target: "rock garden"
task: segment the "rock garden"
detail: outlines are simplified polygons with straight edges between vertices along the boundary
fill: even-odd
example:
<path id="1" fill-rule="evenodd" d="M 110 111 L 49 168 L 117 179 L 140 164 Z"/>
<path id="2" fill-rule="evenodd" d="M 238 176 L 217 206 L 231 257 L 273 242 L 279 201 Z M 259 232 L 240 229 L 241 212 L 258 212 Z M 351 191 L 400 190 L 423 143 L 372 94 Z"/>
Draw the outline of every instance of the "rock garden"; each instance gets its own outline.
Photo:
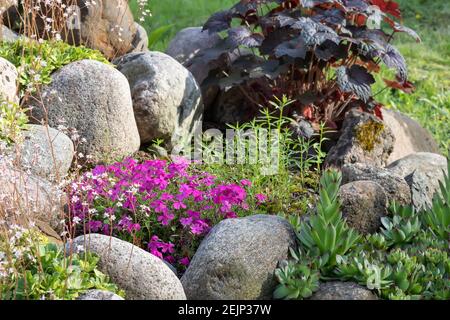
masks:
<path id="1" fill-rule="evenodd" d="M 0 300 L 265 300 L 277 299 L 346 300 L 450 300 L 450 165 L 448 161 L 450 107 L 447 83 L 431 70 L 429 79 L 416 76 L 422 62 L 414 60 L 414 51 L 436 35 L 408 27 L 420 26 L 418 1 L 338 0 L 191 1 L 209 3 L 191 19 L 182 15 L 183 8 L 154 1 L 98 0 L 0 0 L 0 296 Z M 430 57 L 430 71 L 436 63 L 444 74 L 450 75 L 449 64 Z M 433 86 L 443 86 L 442 93 L 426 95 Z M 439 11 L 445 1 L 437 1 L 431 9 Z"/>

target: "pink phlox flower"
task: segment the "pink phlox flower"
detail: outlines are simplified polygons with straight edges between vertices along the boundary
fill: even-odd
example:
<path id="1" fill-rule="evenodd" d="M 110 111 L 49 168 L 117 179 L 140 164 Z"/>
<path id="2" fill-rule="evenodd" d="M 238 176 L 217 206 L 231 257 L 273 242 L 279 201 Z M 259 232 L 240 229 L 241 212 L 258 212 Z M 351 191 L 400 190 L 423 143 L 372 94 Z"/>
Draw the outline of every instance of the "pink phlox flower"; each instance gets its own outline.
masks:
<path id="1" fill-rule="evenodd" d="M 174 214 L 167 212 L 166 212 L 158 216 L 157 220 L 164 226 L 168 225 L 174 218 L 175 217 Z"/>
<path id="2" fill-rule="evenodd" d="M 155 211 L 155 212 L 159 213 L 163 212 L 161 213 L 167 212 L 168 209 L 166 205 L 163 201 L 159 200 L 154 200 L 150 205 Z"/>
<path id="3" fill-rule="evenodd" d="M 220 203 L 222 204 L 220 210 L 220 211 L 224 213 L 225 212 L 226 212 L 230 211 L 232 207 L 230 203 L 228 202 L 230 201 L 224 200 Z"/>
<path id="4" fill-rule="evenodd" d="M 192 234 L 196 235 L 200 235 L 207 232 L 209 229 L 209 225 L 204 221 L 200 219 L 198 220 L 196 220 L 190 227 Z"/>
<path id="5" fill-rule="evenodd" d="M 267 196 L 263 194 L 256 194 L 255 197 L 258 203 L 262 203 L 266 202 L 267 198 Z"/>
<path id="6" fill-rule="evenodd" d="M 98 232 L 103 227 L 103 223 L 100 221 L 89 221 L 88 224 L 88 228 L 89 232 Z"/>
<path id="7" fill-rule="evenodd" d="M 187 207 L 182 201 L 178 201 L 173 203 L 173 208 L 177 210 L 184 209 L 188 208 Z"/>
<path id="8" fill-rule="evenodd" d="M 187 217 L 189 218 L 180 218 L 180 221 L 181 225 L 185 227 L 191 225 L 193 221 L 193 218 L 191 217 Z"/>
<path id="9" fill-rule="evenodd" d="M 233 218 L 237 218 L 238 217 L 236 213 L 232 211 L 228 212 L 226 212 L 225 217 L 227 219 Z"/>
<path id="10" fill-rule="evenodd" d="M 166 201 L 169 200 L 173 200 L 174 196 L 168 193 L 162 193 L 160 197 L 160 200 Z"/>
<path id="11" fill-rule="evenodd" d="M 197 211 L 187 210 L 187 213 L 189 217 L 195 219 L 199 219 L 201 215 L 201 213 Z"/>

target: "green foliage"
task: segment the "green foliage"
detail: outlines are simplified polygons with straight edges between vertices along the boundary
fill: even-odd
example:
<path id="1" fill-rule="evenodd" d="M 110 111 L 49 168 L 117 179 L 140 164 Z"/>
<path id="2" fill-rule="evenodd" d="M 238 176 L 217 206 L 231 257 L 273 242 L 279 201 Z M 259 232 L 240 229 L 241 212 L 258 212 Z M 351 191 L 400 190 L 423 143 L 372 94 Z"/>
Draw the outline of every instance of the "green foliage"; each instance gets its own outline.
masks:
<path id="1" fill-rule="evenodd" d="M 374 92 L 380 92 L 375 98 L 391 109 L 396 109 L 414 118 L 423 126 L 431 131 L 438 142 L 443 153 L 447 154 L 450 143 L 450 133 L 448 123 L 450 123 L 450 73 L 450 31 L 448 20 L 450 13 L 450 7 L 447 0 L 426 1 L 422 0 L 397 0 L 403 12 L 403 19 L 405 24 L 418 31 L 422 39 L 422 43 L 418 44 L 412 39 L 403 35 L 393 42 L 404 56 L 408 64 L 411 81 L 416 85 L 416 91 L 412 94 L 407 94 L 400 91 L 388 90 L 381 91 L 384 86 L 382 79 L 390 76 L 385 68 L 377 77 L 377 82 L 374 86 Z M 229 7 L 237 1 L 231 0 L 174 0 L 170 1 L 150 1 L 149 6 L 153 15 L 142 24 L 149 31 L 168 24 L 173 24 L 174 28 L 154 46 L 155 50 L 165 51 L 170 40 L 182 28 L 202 25 L 212 13 Z M 136 0 L 131 0 L 130 4 L 137 17 L 140 15 Z M 182 10 L 173 11 L 173 8 L 182 8 Z"/>
<path id="2" fill-rule="evenodd" d="M 340 279 L 345 281 L 349 280 L 353 280 L 363 285 L 367 286 L 369 290 L 385 288 L 393 282 L 389 278 L 393 272 L 390 266 L 380 266 L 371 262 L 368 256 L 363 251 L 357 256 L 347 256 L 339 257 L 338 265 L 334 272 Z"/>
<path id="3" fill-rule="evenodd" d="M 233 142 L 236 150 L 245 150 L 242 155 L 235 158 L 234 163 L 229 161 L 226 154 L 227 147 L 225 139 L 218 139 L 209 141 L 205 138 L 202 146 L 203 156 L 202 170 L 213 172 L 221 181 L 233 181 L 238 183 L 243 179 L 251 180 L 252 186 L 250 198 L 257 194 L 264 194 L 268 196 L 268 200 L 260 206 L 267 213 L 287 213 L 299 216 L 307 211 L 312 200 L 312 190 L 317 190 L 320 169 L 325 157 L 322 146 L 325 140 L 323 127 L 314 139 L 307 139 L 301 136 L 294 135 L 288 127 L 293 120 L 283 115 L 283 110 L 293 102 L 284 96 L 280 99 L 275 98 L 269 103 L 273 106 L 274 112 L 266 108 L 261 110 L 260 116 L 247 123 L 228 126 L 235 134 Z M 265 150 L 264 146 L 260 149 L 261 144 L 267 143 L 267 150 L 253 158 L 249 157 L 255 149 Z"/>
<path id="4" fill-rule="evenodd" d="M 157 42 L 158 43 L 173 27 L 173 25 L 166 25 L 157 28 L 151 31 L 148 37 L 148 48 L 153 49 Z"/>
<path id="5" fill-rule="evenodd" d="M 0 42 L 0 56 L 6 59 L 16 66 L 19 72 L 19 81 L 21 94 L 28 93 L 32 93 L 37 89 L 39 85 L 51 83 L 51 74 L 55 71 L 72 62 L 85 59 L 90 59 L 99 61 L 105 63 L 109 63 L 105 57 L 98 51 L 86 48 L 81 46 L 77 47 L 69 45 L 61 41 L 48 41 L 40 42 L 20 39 L 15 42 Z"/>
<path id="6" fill-rule="evenodd" d="M 381 298 L 386 299 L 448 299 L 450 295 L 449 269 L 450 263 L 445 241 L 435 241 L 433 234 L 428 231 L 421 230 L 414 243 L 406 245 L 395 244 L 387 250 L 378 250 L 370 245 L 366 248 L 358 248 L 359 252 L 354 252 L 340 259 L 333 275 L 339 279 L 355 281 L 378 293 Z M 434 247 L 429 246 L 431 241 Z"/>
<path id="7" fill-rule="evenodd" d="M 18 137 L 21 130 L 25 129 L 28 119 L 25 113 L 25 110 L 21 109 L 17 103 L 5 101 L 0 101 L 0 141 L 3 141 L 9 144 L 15 141 Z"/>
<path id="8" fill-rule="evenodd" d="M 163 52 L 166 50 L 168 44 L 180 29 L 187 27 L 197 26 L 201 26 L 211 14 L 234 3 L 234 0 L 183 0 L 173 0 L 171 1 L 149 1 L 147 6 L 152 12 L 151 17 L 146 17 L 145 21 L 141 22 L 149 34 L 154 30 L 169 24 L 174 26 L 170 31 L 160 38 L 156 42 L 151 48 Z M 130 0 L 129 3 L 133 13 L 136 18 L 141 17 L 141 11 L 136 0 Z"/>
<path id="9" fill-rule="evenodd" d="M 274 292 L 274 299 L 290 299 L 309 298 L 319 287 L 319 281 L 320 273 L 311 269 L 308 265 L 296 262 L 286 262 L 285 265 L 276 270 L 275 275 L 279 282 L 280 283 Z"/>
<path id="10" fill-rule="evenodd" d="M 326 267 L 335 267 L 337 255 L 344 255 L 357 243 L 360 237 L 353 229 L 349 228 L 342 216 L 340 209 L 340 204 L 337 198 L 342 177 L 340 172 L 331 170 L 324 172 L 320 182 L 321 188 L 319 192 L 319 201 L 317 205 L 317 214 L 310 217 L 308 221 L 302 224 L 298 233 L 298 237 L 302 245 L 310 251 L 317 251 L 318 255 L 327 261 Z"/>
<path id="11" fill-rule="evenodd" d="M 393 218 L 387 217 L 381 218 L 381 222 L 383 226 L 382 232 L 389 246 L 390 245 L 398 245 L 406 243 L 410 243 L 416 235 L 420 232 L 421 228 L 419 218 L 412 207 L 399 207 L 394 204 L 390 209 L 393 214 Z"/>
<path id="12" fill-rule="evenodd" d="M 410 116 L 416 120 L 423 126 L 431 131 L 441 148 L 442 154 L 448 154 L 450 142 L 450 129 L 448 125 L 450 121 L 450 30 L 448 19 L 450 13 L 450 7 L 447 0 L 426 1 L 422 0 L 398 0 L 399 4 L 403 10 L 405 23 L 419 31 L 423 43 L 418 44 L 404 36 L 400 37 L 394 42 L 405 57 L 408 64 L 411 81 L 415 84 L 416 90 L 413 94 L 409 95 L 402 92 L 386 90 L 378 95 L 377 99 L 390 108 L 398 110 Z M 381 85 L 376 84 L 374 90 L 381 90 Z M 379 78 L 386 77 L 386 70 L 384 70 Z"/>
<path id="13" fill-rule="evenodd" d="M 34 231 L 27 230 L 16 233 L 17 237 L 6 240 L 1 238 L 0 251 L 2 259 L 0 259 L 0 271 L 10 270 L 6 273 L 0 272 L 0 300 L 35 300 L 39 299 L 66 300 L 73 300 L 88 289 L 97 289 L 111 291 L 123 295 L 122 291 L 118 290 L 117 286 L 109 282 L 109 278 L 97 269 L 98 257 L 90 253 L 80 255 L 76 254 L 66 257 L 63 248 L 49 242 L 42 236 Z"/>
<path id="14" fill-rule="evenodd" d="M 300 224 L 294 221 L 299 235 L 299 254 L 291 249 L 291 261 L 276 271 L 280 284 L 274 297 L 292 299 L 305 298 L 300 294 L 292 294 L 299 292 L 306 292 L 315 286 L 300 279 L 303 274 L 313 274 L 319 271 L 321 280 L 337 279 L 343 281 L 354 281 L 376 292 L 380 298 L 396 300 L 429 299 L 450 300 L 450 262 L 448 248 L 450 221 L 449 201 L 450 181 L 448 174 L 434 198 L 433 206 L 417 213 L 412 207 L 400 207 L 394 203 L 391 207 L 391 216 L 382 219 L 383 228 L 380 232 L 362 237 L 347 227 L 339 211 L 339 201 L 336 196 L 340 181 L 339 172 L 325 171 L 321 181 L 320 199 L 317 208 L 317 215 L 310 217 L 309 221 Z M 337 243 L 344 244 L 339 251 Z M 309 272 L 305 273 L 304 268 L 309 268 Z M 340 233 L 336 230 L 348 230 Z M 354 240 L 350 246 L 350 239 Z"/>
<path id="15" fill-rule="evenodd" d="M 445 175 L 444 181 L 439 181 L 440 188 L 440 192 L 437 192 L 433 198 L 432 207 L 425 211 L 421 216 L 425 225 L 437 236 L 444 240 L 449 239 L 450 229 L 450 161 L 448 161 L 448 171 Z"/>

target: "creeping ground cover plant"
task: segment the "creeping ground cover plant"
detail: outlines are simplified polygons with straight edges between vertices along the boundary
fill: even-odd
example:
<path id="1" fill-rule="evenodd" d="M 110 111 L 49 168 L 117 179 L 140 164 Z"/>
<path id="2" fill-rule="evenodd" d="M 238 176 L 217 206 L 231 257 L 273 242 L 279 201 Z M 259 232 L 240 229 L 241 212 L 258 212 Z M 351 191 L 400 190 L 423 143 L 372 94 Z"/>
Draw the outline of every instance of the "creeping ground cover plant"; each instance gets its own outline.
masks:
<path id="1" fill-rule="evenodd" d="M 352 281 L 366 287 L 382 299 L 397 300 L 450 300 L 450 259 L 448 251 L 450 226 L 450 176 L 446 173 L 444 180 L 440 182 L 440 189 L 434 196 L 432 205 L 417 211 L 411 206 L 400 206 L 394 202 L 390 207 L 390 215 L 381 219 L 382 227 L 379 232 L 363 236 L 350 227 L 342 214 L 338 193 L 342 178 L 342 172 L 328 169 L 322 176 L 320 195 L 317 207 L 317 212 L 306 221 L 296 220 L 294 226 L 297 231 L 299 248 L 290 250 L 292 260 L 281 262 L 275 273 L 279 284 L 274 293 L 276 299 L 306 299 L 319 289 L 319 281 Z"/>
<path id="2" fill-rule="evenodd" d="M 63 248 L 53 243 L 43 234 L 33 227 L 26 228 L 18 225 L 4 224 L 0 223 L 0 227 L 3 231 L 0 235 L 0 300 L 73 300 L 89 290 L 95 289 L 109 291 L 123 296 L 124 292 L 111 282 L 107 275 L 98 270 L 97 266 L 99 261 L 98 257 L 92 253 L 66 255 Z"/>
<path id="3" fill-rule="evenodd" d="M 173 161 L 159 160 L 148 160 L 142 163 L 130 158 L 108 166 L 97 166 L 90 172 L 86 173 L 70 186 L 70 219 L 68 226 L 72 236 L 86 232 L 101 233 L 112 235 L 131 242 L 147 250 L 151 253 L 182 269 L 188 265 L 201 240 L 213 226 L 223 219 L 254 213 L 253 209 L 266 200 L 263 194 L 257 194 L 250 198 L 248 192 L 252 182 L 243 179 L 239 184 L 222 183 L 209 173 L 198 170 L 187 160 L 180 157 Z"/>
<path id="4" fill-rule="evenodd" d="M 216 46 L 200 51 L 192 63 L 201 66 L 207 66 L 202 85 L 206 89 L 217 86 L 224 90 L 239 88 L 245 98 L 244 107 L 253 110 L 261 105 L 266 106 L 269 97 L 286 95 L 296 101 L 290 108 L 289 112 L 309 122 L 318 130 L 317 124 L 324 122 L 331 128 L 336 129 L 343 119 L 345 112 L 351 108 L 358 108 L 381 117 L 381 104 L 375 100 L 377 93 L 373 93 L 371 87 L 376 82 L 373 74 L 379 72 L 382 65 L 395 72 L 395 77 L 384 80 L 387 88 L 394 88 L 409 93 L 415 88 L 408 80 L 406 61 L 401 54 L 391 43 L 397 33 L 405 33 L 420 41 L 415 31 L 401 24 L 401 14 L 397 2 L 382 0 L 241 0 L 230 9 L 216 13 L 209 18 L 202 29 L 212 34 L 218 33 L 223 37 Z"/>

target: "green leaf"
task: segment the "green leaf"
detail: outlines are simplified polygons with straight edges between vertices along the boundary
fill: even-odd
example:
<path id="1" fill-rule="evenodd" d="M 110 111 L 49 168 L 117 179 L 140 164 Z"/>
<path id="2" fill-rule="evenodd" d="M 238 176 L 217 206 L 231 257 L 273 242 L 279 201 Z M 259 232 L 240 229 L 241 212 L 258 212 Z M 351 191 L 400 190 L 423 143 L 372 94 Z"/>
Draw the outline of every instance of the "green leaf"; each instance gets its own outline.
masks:
<path id="1" fill-rule="evenodd" d="M 148 46 L 149 48 L 153 48 L 154 45 L 162 39 L 164 35 L 168 33 L 172 28 L 174 25 L 172 24 L 170 25 L 162 26 L 156 29 L 151 31 L 148 37 Z"/>

